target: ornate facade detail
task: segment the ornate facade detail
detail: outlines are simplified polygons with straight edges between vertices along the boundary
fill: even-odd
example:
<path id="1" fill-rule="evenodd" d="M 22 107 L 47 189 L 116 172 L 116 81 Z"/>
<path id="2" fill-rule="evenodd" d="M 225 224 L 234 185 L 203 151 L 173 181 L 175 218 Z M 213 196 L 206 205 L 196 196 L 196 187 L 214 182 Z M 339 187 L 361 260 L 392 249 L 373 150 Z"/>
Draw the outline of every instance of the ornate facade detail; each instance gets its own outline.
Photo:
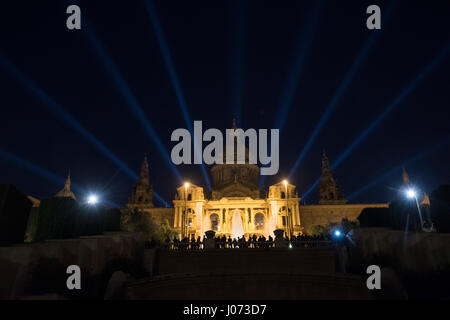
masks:
<path id="1" fill-rule="evenodd" d="M 237 137 L 234 141 L 234 162 L 230 164 L 225 164 L 226 149 L 223 156 L 224 164 L 216 164 L 211 168 L 212 190 L 210 194 L 204 193 L 203 188 L 192 184 L 177 188 L 177 193 L 173 202 L 175 211 L 174 226 L 181 234 L 198 237 L 203 236 L 206 231 L 213 230 L 219 235 L 233 236 L 233 223 L 240 220 L 245 237 L 255 234 L 267 236 L 272 235 L 275 229 L 287 229 L 288 222 L 292 220 L 292 231 L 296 234 L 302 231 L 300 220 L 299 205 L 300 199 L 295 191 L 295 186 L 288 184 L 287 187 L 282 183 L 271 186 L 269 190 L 270 196 L 262 198 L 259 183 L 260 168 L 256 165 L 249 163 L 249 150 L 245 147 L 245 163 L 237 163 Z M 232 127 L 236 131 L 235 122 Z M 285 210 L 287 205 L 289 211 Z"/>

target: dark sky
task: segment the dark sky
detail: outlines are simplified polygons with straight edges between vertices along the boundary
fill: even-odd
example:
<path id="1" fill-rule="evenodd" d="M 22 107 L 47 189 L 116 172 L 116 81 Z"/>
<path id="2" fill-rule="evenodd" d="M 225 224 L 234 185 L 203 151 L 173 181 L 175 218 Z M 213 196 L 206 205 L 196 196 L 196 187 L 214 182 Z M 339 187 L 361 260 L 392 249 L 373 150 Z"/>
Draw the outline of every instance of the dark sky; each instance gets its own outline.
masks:
<path id="1" fill-rule="evenodd" d="M 378 179 L 378 183 L 351 198 L 351 202 L 386 202 L 393 198 L 401 180 L 401 165 L 405 165 L 413 181 L 423 190 L 431 192 L 441 184 L 450 183 L 450 144 L 441 143 L 450 136 L 449 122 L 450 92 L 450 53 L 442 54 L 450 42 L 450 2 L 445 0 L 421 1 L 323 1 L 321 6 L 314 1 L 199 1 L 153 0 L 154 14 L 158 19 L 191 121 L 202 120 L 205 128 L 229 128 L 235 115 L 243 128 L 274 128 L 286 88 L 294 88 L 286 119 L 281 129 L 279 175 L 265 179 L 266 186 L 286 177 L 316 127 L 338 94 L 337 102 L 290 180 L 302 196 L 321 174 L 321 153 L 324 148 L 333 164 L 367 128 L 372 128 L 333 171 L 345 194 L 350 195 Z M 157 145 L 142 124 L 146 120 L 152 126 L 169 154 L 173 144 L 170 139 L 173 129 L 187 127 L 153 24 L 144 1 L 4 1 L 0 10 L 0 181 L 13 183 L 28 194 L 41 198 L 56 193 L 63 186 L 36 168 L 41 168 L 63 179 L 71 169 L 73 182 L 86 191 L 97 190 L 110 200 L 123 206 L 135 181 L 97 145 L 75 128 L 74 123 L 80 124 L 137 175 L 145 152 L 149 157 L 151 180 L 155 190 L 167 201 L 171 201 L 179 182 Z M 82 12 L 82 31 L 69 31 L 66 27 L 66 6 L 78 3 Z M 382 12 L 382 31 L 366 29 L 366 7 L 372 4 L 380 5 Z M 200 166 L 178 166 L 183 178 L 206 187 Z M 17 67 L 58 105 L 57 110 L 25 80 L 6 71 L 5 65 Z M 127 86 L 144 114 L 138 116 L 123 93 L 123 83 Z M 316 201 L 316 188 L 307 197 L 306 202 Z M 118 71 L 122 88 L 111 72 L 112 68 Z M 31 163 L 32 168 L 14 160 L 14 156 Z M 71 117 L 61 116 L 62 109 Z M 381 120 L 370 126 L 382 114 Z"/>

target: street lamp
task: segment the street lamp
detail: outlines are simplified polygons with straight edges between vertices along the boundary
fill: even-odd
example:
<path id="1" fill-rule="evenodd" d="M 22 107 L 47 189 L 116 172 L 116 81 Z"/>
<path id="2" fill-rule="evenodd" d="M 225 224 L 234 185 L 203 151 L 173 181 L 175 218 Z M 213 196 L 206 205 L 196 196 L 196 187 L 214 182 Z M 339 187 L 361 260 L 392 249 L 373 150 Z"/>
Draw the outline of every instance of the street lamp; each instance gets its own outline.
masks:
<path id="1" fill-rule="evenodd" d="M 182 220 L 182 237 L 184 238 L 186 235 L 186 225 L 187 207 L 187 191 L 189 187 L 190 184 L 187 181 L 184 185 L 185 189 L 185 197 L 184 195 L 185 203 L 184 210 Z"/>
<path id="2" fill-rule="evenodd" d="M 292 236 L 292 234 L 291 221 L 288 206 L 288 190 L 287 185 L 288 187 L 288 182 L 286 179 L 282 181 L 285 187 L 286 208 L 287 225 L 287 229 L 289 237 L 290 240 Z"/>
<path id="3" fill-rule="evenodd" d="M 417 192 L 412 188 L 408 188 L 405 193 L 407 198 L 410 199 L 415 199 L 416 205 L 418 210 L 420 221 L 422 231 L 423 229 L 423 221 L 421 212 L 419 203 L 417 197 Z"/>
<path id="4" fill-rule="evenodd" d="M 408 189 L 406 192 L 406 194 L 407 198 L 411 199 L 416 198 L 416 193 L 414 189 Z"/>
<path id="5" fill-rule="evenodd" d="M 91 205 L 94 205 L 98 203 L 98 196 L 94 194 L 90 194 L 87 199 L 87 203 Z"/>

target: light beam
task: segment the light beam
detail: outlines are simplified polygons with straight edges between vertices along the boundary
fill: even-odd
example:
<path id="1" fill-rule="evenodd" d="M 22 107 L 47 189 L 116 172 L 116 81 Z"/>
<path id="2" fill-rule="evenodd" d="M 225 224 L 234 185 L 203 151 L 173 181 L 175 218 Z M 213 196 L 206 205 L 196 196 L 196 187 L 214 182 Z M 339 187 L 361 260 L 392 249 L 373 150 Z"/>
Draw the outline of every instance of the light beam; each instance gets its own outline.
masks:
<path id="1" fill-rule="evenodd" d="M 76 131 L 82 135 L 85 139 L 97 148 L 109 159 L 125 173 L 134 180 L 138 180 L 138 176 L 122 161 L 92 134 L 85 128 L 60 105 L 57 103 L 29 77 L 25 74 L 4 55 L 0 54 L 0 64 L 8 73 L 28 90 L 36 100 L 41 101 L 67 123 Z M 163 204 L 168 204 L 160 196 L 155 193 Z M 41 173 L 48 178 L 42 171 Z"/>
<path id="2" fill-rule="evenodd" d="M 233 97 L 231 110 L 234 110 L 233 115 L 237 122 L 237 125 L 243 126 L 242 104 L 243 98 L 244 76 L 244 71 L 245 41 L 244 37 L 245 33 L 245 15 L 248 3 L 247 0 L 239 0 L 233 1 L 234 5 L 233 10 L 234 8 L 233 14 L 236 18 L 236 20 L 232 20 L 233 29 L 231 33 L 235 39 L 233 46 L 232 59 L 233 57 L 233 67 L 232 69 L 234 73 L 233 80 Z"/>
<path id="3" fill-rule="evenodd" d="M 335 169 L 354 151 L 356 147 L 360 145 L 361 143 L 395 108 L 399 106 L 404 99 L 410 95 L 413 91 L 442 61 L 444 61 L 450 51 L 450 41 L 436 56 L 399 94 L 377 117 L 346 149 L 331 166 L 331 169 Z M 304 199 L 317 185 L 320 181 L 319 177 L 303 196 Z"/>
<path id="4" fill-rule="evenodd" d="M 101 43 L 93 28 L 88 23 L 84 17 L 84 27 L 83 29 L 87 39 L 93 48 L 98 58 L 118 89 L 121 96 L 134 113 L 139 122 L 149 137 L 156 145 L 161 154 L 166 161 L 168 165 L 179 181 L 182 181 L 182 177 L 179 171 L 172 161 L 167 151 L 157 133 L 152 126 L 139 102 L 125 81 L 116 65 Z"/>
<path id="5" fill-rule="evenodd" d="M 188 129 L 192 137 L 194 132 L 193 129 L 193 125 L 188 111 L 187 106 L 183 92 L 176 72 L 175 67 L 170 54 L 159 20 L 156 9 L 151 0 L 146 0 L 146 8 L 155 33 L 156 37 L 158 41 L 161 52 L 174 89 L 177 100 Z M 211 184 L 204 164 L 202 162 L 201 166 L 202 172 L 206 183 L 209 190 L 211 190 Z M 201 150 L 199 150 L 195 144 L 195 151 L 199 156 L 201 159 Z"/>
<path id="6" fill-rule="evenodd" d="M 60 177 L 49 171 L 43 168 L 12 153 L 0 148 L 0 156 L 7 161 L 13 165 L 20 167 L 49 181 L 55 183 L 59 185 L 64 185 L 65 179 Z M 86 194 L 86 190 L 82 188 L 78 185 L 72 182 L 71 186 L 76 193 Z M 112 201 L 105 199 L 104 203 L 114 207 L 120 208 L 120 205 Z"/>
<path id="7" fill-rule="evenodd" d="M 288 176 L 291 177 L 301 163 L 314 142 L 322 128 L 331 116 L 333 112 L 340 102 L 344 94 L 351 83 L 360 67 L 366 59 L 369 51 L 382 32 L 383 31 L 378 30 L 376 31 L 372 31 L 371 34 L 364 44 L 351 66 L 327 107 L 321 117 L 318 123 L 314 129 L 290 171 Z M 389 7 L 388 7 L 385 20 L 389 20 L 397 3 L 396 1 L 392 1 Z"/>
<path id="8" fill-rule="evenodd" d="M 353 199 L 362 193 L 374 187 L 388 178 L 393 175 L 401 171 L 402 167 L 409 166 L 414 163 L 419 161 L 449 144 L 450 142 L 450 136 L 441 141 L 430 148 L 417 154 L 405 162 L 398 165 L 394 167 L 387 172 L 371 182 L 355 191 L 350 194 L 346 199 Z"/>

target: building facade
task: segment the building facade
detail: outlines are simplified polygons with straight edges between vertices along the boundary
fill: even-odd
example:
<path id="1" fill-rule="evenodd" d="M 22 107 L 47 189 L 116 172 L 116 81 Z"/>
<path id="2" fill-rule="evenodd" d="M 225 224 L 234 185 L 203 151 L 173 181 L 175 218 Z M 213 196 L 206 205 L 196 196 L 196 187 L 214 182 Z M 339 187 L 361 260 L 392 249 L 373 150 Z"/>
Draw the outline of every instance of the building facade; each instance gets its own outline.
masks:
<path id="1" fill-rule="evenodd" d="M 296 191 L 296 186 L 285 181 L 281 181 L 269 187 L 267 191 L 259 189 L 260 168 L 256 165 L 248 163 L 248 149 L 246 149 L 246 162 L 238 165 L 235 144 L 235 162 L 230 164 L 217 164 L 211 167 L 212 191 L 206 191 L 200 186 L 190 183 L 178 187 L 173 204 L 173 208 L 154 208 L 153 201 L 153 190 L 149 183 L 147 158 L 143 162 L 138 182 L 134 188 L 127 207 L 132 208 L 139 208 L 144 210 L 160 221 L 167 220 L 178 232 L 181 237 L 186 236 L 193 237 L 204 236 L 206 231 L 213 230 L 219 235 L 235 237 L 254 235 L 273 236 L 273 231 L 277 229 L 284 229 L 287 235 L 294 235 L 304 233 L 308 227 L 315 225 L 326 225 L 333 222 L 340 222 L 344 218 L 355 221 L 364 208 L 373 207 L 388 207 L 388 204 L 348 204 L 339 185 L 333 176 L 327 156 L 323 152 L 322 161 L 322 178 L 319 185 L 319 203 L 315 205 L 300 205 L 301 198 Z"/>

